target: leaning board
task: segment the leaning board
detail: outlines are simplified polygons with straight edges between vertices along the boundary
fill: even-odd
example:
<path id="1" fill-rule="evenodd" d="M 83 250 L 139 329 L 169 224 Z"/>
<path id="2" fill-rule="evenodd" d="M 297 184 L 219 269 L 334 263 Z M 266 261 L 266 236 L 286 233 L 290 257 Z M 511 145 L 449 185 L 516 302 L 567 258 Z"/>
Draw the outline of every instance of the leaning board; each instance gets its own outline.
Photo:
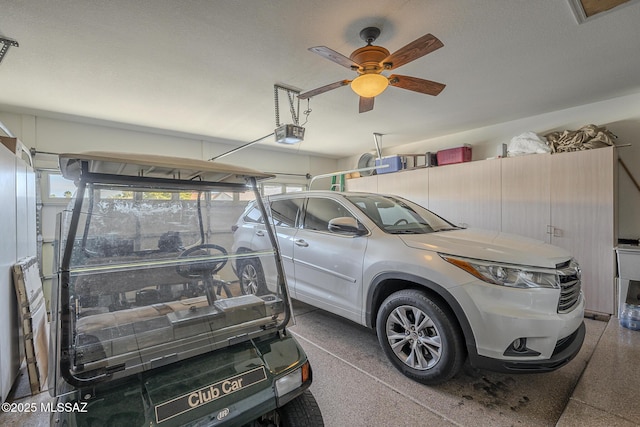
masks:
<path id="1" fill-rule="evenodd" d="M 46 389 L 47 384 L 49 328 L 47 320 L 46 305 L 38 269 L 37 259 L 33 257 L 27 257 L 19 260 L 13 267 L 13 275 L 19 309 L 19 314 L 23 331 L 23 338 L 31 393 L 36 394 Z"/>

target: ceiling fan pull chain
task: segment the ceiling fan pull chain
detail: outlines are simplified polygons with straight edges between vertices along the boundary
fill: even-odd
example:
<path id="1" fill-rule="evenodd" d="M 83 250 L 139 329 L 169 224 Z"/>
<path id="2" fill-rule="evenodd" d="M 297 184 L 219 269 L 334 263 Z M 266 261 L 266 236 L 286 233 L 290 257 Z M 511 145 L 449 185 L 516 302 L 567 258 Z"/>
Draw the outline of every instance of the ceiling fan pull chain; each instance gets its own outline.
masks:
<path id="1" fill-rule="evenodd" d="M 305 126 L 308 121 L 309 117 L 310 113 L 311 115 L 312 110 L 310 107 L 310 98 L 307 98 L 307 109 L 303 111 L 303 113 L 305 116 L 305 120 L 303 124 L 300 126 Z"/>

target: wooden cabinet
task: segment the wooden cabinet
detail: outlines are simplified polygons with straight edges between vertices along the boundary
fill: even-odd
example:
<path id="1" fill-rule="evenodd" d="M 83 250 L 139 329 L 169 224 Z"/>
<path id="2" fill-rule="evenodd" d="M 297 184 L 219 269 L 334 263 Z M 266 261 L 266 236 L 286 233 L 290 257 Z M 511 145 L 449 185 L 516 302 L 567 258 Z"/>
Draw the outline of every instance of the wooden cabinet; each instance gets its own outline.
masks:
<path id="1" fill-rule="evenodd" d="M 581 265 L 583 287 L 587 300 L 587 308 L 592 311 L 613 314 L 615 306 L 615 283 L 616 265 L 614 248 L 617 240 L 615 182 L 617 175 L 617 154 L 612 147 L 551 156 L 551 222 L 551 243 L 569 250 Z"/>
<path id="2" fill-rule="evenodd" d="M 378 192 L 378 175 L 372 175 L 370 176 L 348 179 L 345 186 L 347 191 L 360 192 Z"/>
<path id="3" fill-rule="evenodd" d="M 0 246 L 0 393 L 4 402 L 19 372 L 21 361 L 18 314 L 18 305 L 11 270 L 17 260 L 28 255 L 36 256 L 35 176 L 32 168 L 13 152 L 0 142 L 0 197 L 3 207 L 0 217 L 0 235 L 2 239 Z"/>
<path id="4" fill-rule="evenodd" d="M 428 169 L 429 173 L 429 179 L 428 208 L 432 211 L 457 225 L 496 230 L 501 230 L 501 195 L 500 160 L 485 160 L 474 162 L 457 164 Z"/>
<path id="5" fill-rule="evenodd" d="M 419 168 L 390 174 L 380 175 L 378 182 L 378 188 L 377 192 L 385 194 L 394 194 L 415 202 L 426 208 L 429 202 L 428 198 L 429 192 L 429 170 L 425 168 Z"/>
<path id="6" fill-rule="evenodd" d="M 506 158 L 501 161 L 502 198 L 501 202 L 502 224 L 502 231 L 533 238 L 550 243 L 551 236 L 548 232 L 550 223 L 551 203 L 550 189 L 551 185 L 550 169 L 551 165 L 551 155 L 542 154 L 535 155 Z"/>
<path id="7" fill-rule="evenodd" d="M 613 315 L 615 307 L 615 254 L 613 250 L 617 237 L 615 209 L 617 205 L 615 198 L 617 157 L 613 147 L 599 149 L 551 155 L 535 155 L 504 159 L 502 163 L 502 231 L 518 234 L 538 239 L 566 249 L 571 252 L 582 268 L 582 282 L 587 301 L 587 310 Z"/>
<path id="8" fill-rule="evenodd" d="M 432 168 L 424 168 L 349 180 L 347 187 L 350 191 L 366 191 L 396 194 L 415 201 L 456 224 L 473 227 L 498 230 L 541 240 L 569 250 L 581 265 L 588 310 L 608 314 L 615 313 L 615 293 L 614 280 L 616 269 L 614 248 L 617 239 L 616 218 L 616 200 L 617 152 L 611 147 L 584 151 L 550 155 L 542 154 L 465 163 Z"/>

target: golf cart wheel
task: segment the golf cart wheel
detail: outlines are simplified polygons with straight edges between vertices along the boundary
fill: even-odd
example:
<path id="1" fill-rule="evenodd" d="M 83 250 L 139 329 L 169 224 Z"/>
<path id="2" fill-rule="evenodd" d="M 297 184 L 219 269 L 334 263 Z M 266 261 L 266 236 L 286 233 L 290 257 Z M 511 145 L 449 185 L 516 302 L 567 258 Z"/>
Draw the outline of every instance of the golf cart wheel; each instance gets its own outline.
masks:
<path id="1" fill-rule="evenodd" d="M 262 295 L 267 293 L 267 287 L 263 269 L 258 259 L 251 258 L 238 263 L 238 275 L 240 282 L 240 287 L 242 294 L 247 295 L 251 294 Z"/>
<path id="2" fill-rule="evenodd" d="M 376 328 L 379 342 L 389 360 L 406 376 L 421 383 L 431 385 L 446 381 L 456 375 L 462 367 L 466 356 L 461 332 L 455 317 L 446 306 L 438 300 L 432 299 L 425 293 L 414 289 L 405 289 L 390 295 L 382 304 L 377 316 Z"/>
<path id="3" fill-rule="evenodd" d="M 316 400 L 310 391 L 306 390 L 305 392 L 279 409 L 280 423 L 280 427 L 322 427 L 324 424 L 321 412 Z"/>

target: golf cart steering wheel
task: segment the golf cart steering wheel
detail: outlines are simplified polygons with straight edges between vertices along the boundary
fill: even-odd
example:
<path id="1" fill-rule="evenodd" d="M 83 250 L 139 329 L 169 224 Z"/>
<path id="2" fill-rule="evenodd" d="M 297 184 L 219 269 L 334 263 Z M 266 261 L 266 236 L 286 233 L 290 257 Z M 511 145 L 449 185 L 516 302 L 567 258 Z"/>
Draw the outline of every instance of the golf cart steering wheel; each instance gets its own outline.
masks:
<path id="1" fill-rule="evenodd" d="M 176 272 L 183 277 L 190 279 L 205 278 L 209 277 L 215 274 L 219 271 L 226 265 L 228 252 L 221 246 L 213 244 L 202 244 L 190 248 L 180 253 L 179 258 L 202 256 L 211 255 L 210 250 L 214 250 L 220 253 L 213 255 L 223 255 L 220 259 L 198 261 L 197 263 L 191 265 L 183 264 L 176 265 Z"/>

